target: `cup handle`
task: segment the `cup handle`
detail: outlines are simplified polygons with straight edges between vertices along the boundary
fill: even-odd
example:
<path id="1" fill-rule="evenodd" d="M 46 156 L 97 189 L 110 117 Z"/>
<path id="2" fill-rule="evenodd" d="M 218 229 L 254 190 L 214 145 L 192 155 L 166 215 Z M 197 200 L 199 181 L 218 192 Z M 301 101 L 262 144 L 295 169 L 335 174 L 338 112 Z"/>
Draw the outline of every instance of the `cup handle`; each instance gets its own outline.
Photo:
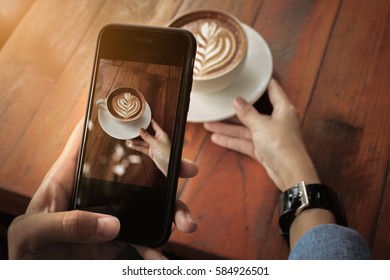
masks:
<path id="1" fill-rule="evenodd" d="M 99 99 L 96 101 L 96 105 L 103 109 L 107 109 L 107 106 L 106 99 Z"/>

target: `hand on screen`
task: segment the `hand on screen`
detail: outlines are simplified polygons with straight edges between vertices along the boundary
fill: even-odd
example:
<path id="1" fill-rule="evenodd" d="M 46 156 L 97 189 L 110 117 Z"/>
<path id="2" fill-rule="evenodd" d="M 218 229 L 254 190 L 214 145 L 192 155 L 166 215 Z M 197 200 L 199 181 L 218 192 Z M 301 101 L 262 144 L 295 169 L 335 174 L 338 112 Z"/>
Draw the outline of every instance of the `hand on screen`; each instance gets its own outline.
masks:
<path id="1" fill-rule="evenodd" d="M 154 136 L 150 135 L 145 129 L 141 128 L 140 131 L 140 135 L 143 140 L 127 140 L 126 142 L 128 147 L 143 153 L 151 158 L 162 173 L 166 176 L 167 174 L 169 160 L 170 154 L 170 148 L 171 144 L 168 136 L 157 123 L 156 121 L 152 119 L 151 124 L 155 132 Z"/>
<path id="2" fill-rule="evenodd" d="M 150 135 L 147 131 L 141 128 L 140 131 L 140 135 L 143 140 L 127 140 L 127 146 L 135 150 L 143 153 L 151 158 L 162 173 L 167 177 L 167 173 L 170 155 L 170 149 L 171 145 L 170 140 L 168 136 L 157 123 L 156 121 L 152 119 L 151 124 L 155 132 L 154 136 Z"/>

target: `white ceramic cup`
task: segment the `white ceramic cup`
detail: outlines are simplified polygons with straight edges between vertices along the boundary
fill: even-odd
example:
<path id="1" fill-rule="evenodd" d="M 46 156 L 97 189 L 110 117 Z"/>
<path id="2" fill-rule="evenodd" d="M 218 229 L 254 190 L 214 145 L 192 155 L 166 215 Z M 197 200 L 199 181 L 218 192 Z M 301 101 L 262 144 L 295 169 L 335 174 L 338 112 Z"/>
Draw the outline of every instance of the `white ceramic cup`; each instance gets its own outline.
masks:
<path id="1" fill-rule="evenodd" d="M 124 122 L 131 122 L 136 120 L 140 118 L 143 114 L 145 110 L 146 102 L 144 97 L 141 92 L 136 89 L 128 87 L 121 87 L 112 91 L 108 94 L 106 98 L 96 100 L 96 105 L 103 109 L 105 109 L 109 112 L 110 116 L 119 121 Z M 115 111 L 114 107 L 111 102 L 116 96 L 125 94 L 130 94 L 129 99 L 132 96 L 137 97 L 136 104 L 130 104 L 126 103 L 130 100 L 124 100 L 125 104 L 120 104 L 122 110 L 122 114 Z M 131 110 L 136 110 L 136 113 L 134 115 Z M 128 112 L 129 116 L 126 115 Z"/>
<path id="2" fill-rule="evenodd" d="M 187 13 L 178 17 L 171 22 L 168 26 L 186 29 L 193 33 L 197 41 L 197 52 L 194 65 L 193 86 L 193 91 L 204 93 L 211 93 L 220 92 L 231 85 L 241 73 L 244 67 L 248 46 L 246 34 L 239 20 L 227 13 L 215 10 L 200 10 Z"/>

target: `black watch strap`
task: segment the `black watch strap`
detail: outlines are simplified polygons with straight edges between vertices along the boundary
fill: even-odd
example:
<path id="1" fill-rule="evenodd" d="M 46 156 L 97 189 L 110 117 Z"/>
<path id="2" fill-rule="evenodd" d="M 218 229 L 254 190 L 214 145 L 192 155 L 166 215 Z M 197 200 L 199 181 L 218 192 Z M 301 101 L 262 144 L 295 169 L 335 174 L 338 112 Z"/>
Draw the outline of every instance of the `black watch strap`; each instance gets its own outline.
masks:
<path id="1" fill-rule="evenodd" d="M 341 198 L 337 193 L 327 186 L 320 184 L 307 184 L 301 182 L 281 194 L 280 199 L 280 211 L 279 224 L 282 237 L 289 243 L 289 232 L 291 225 L 295 218 L 297 216 L 303 211 L 307 209 L 319 208 L 328 210 L 334 214 L 337 224 L 347 226 L 347 220 L 345 215 L 344 206 Z"/>

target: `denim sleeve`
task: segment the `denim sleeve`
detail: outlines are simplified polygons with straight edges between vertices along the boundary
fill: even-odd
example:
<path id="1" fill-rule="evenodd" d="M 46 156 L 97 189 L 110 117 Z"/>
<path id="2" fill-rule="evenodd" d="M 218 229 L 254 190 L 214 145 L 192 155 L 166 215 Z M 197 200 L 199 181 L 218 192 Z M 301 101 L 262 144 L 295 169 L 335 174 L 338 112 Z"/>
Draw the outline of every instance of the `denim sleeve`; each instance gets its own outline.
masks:
<path id="1" fill-rule="evenodd" d="M 304 234 L 296 243 L 292 249 L 289 256 L 289 260 L 307 260 L 311 259 L 324 260 L 329 259 L 346 260 L 367 259 L 371 259 L 371 252 L 366 242 L 360 234 L 356 231 L 346 227 L 334 224 L 323 224 L 313 228 Z"/>

